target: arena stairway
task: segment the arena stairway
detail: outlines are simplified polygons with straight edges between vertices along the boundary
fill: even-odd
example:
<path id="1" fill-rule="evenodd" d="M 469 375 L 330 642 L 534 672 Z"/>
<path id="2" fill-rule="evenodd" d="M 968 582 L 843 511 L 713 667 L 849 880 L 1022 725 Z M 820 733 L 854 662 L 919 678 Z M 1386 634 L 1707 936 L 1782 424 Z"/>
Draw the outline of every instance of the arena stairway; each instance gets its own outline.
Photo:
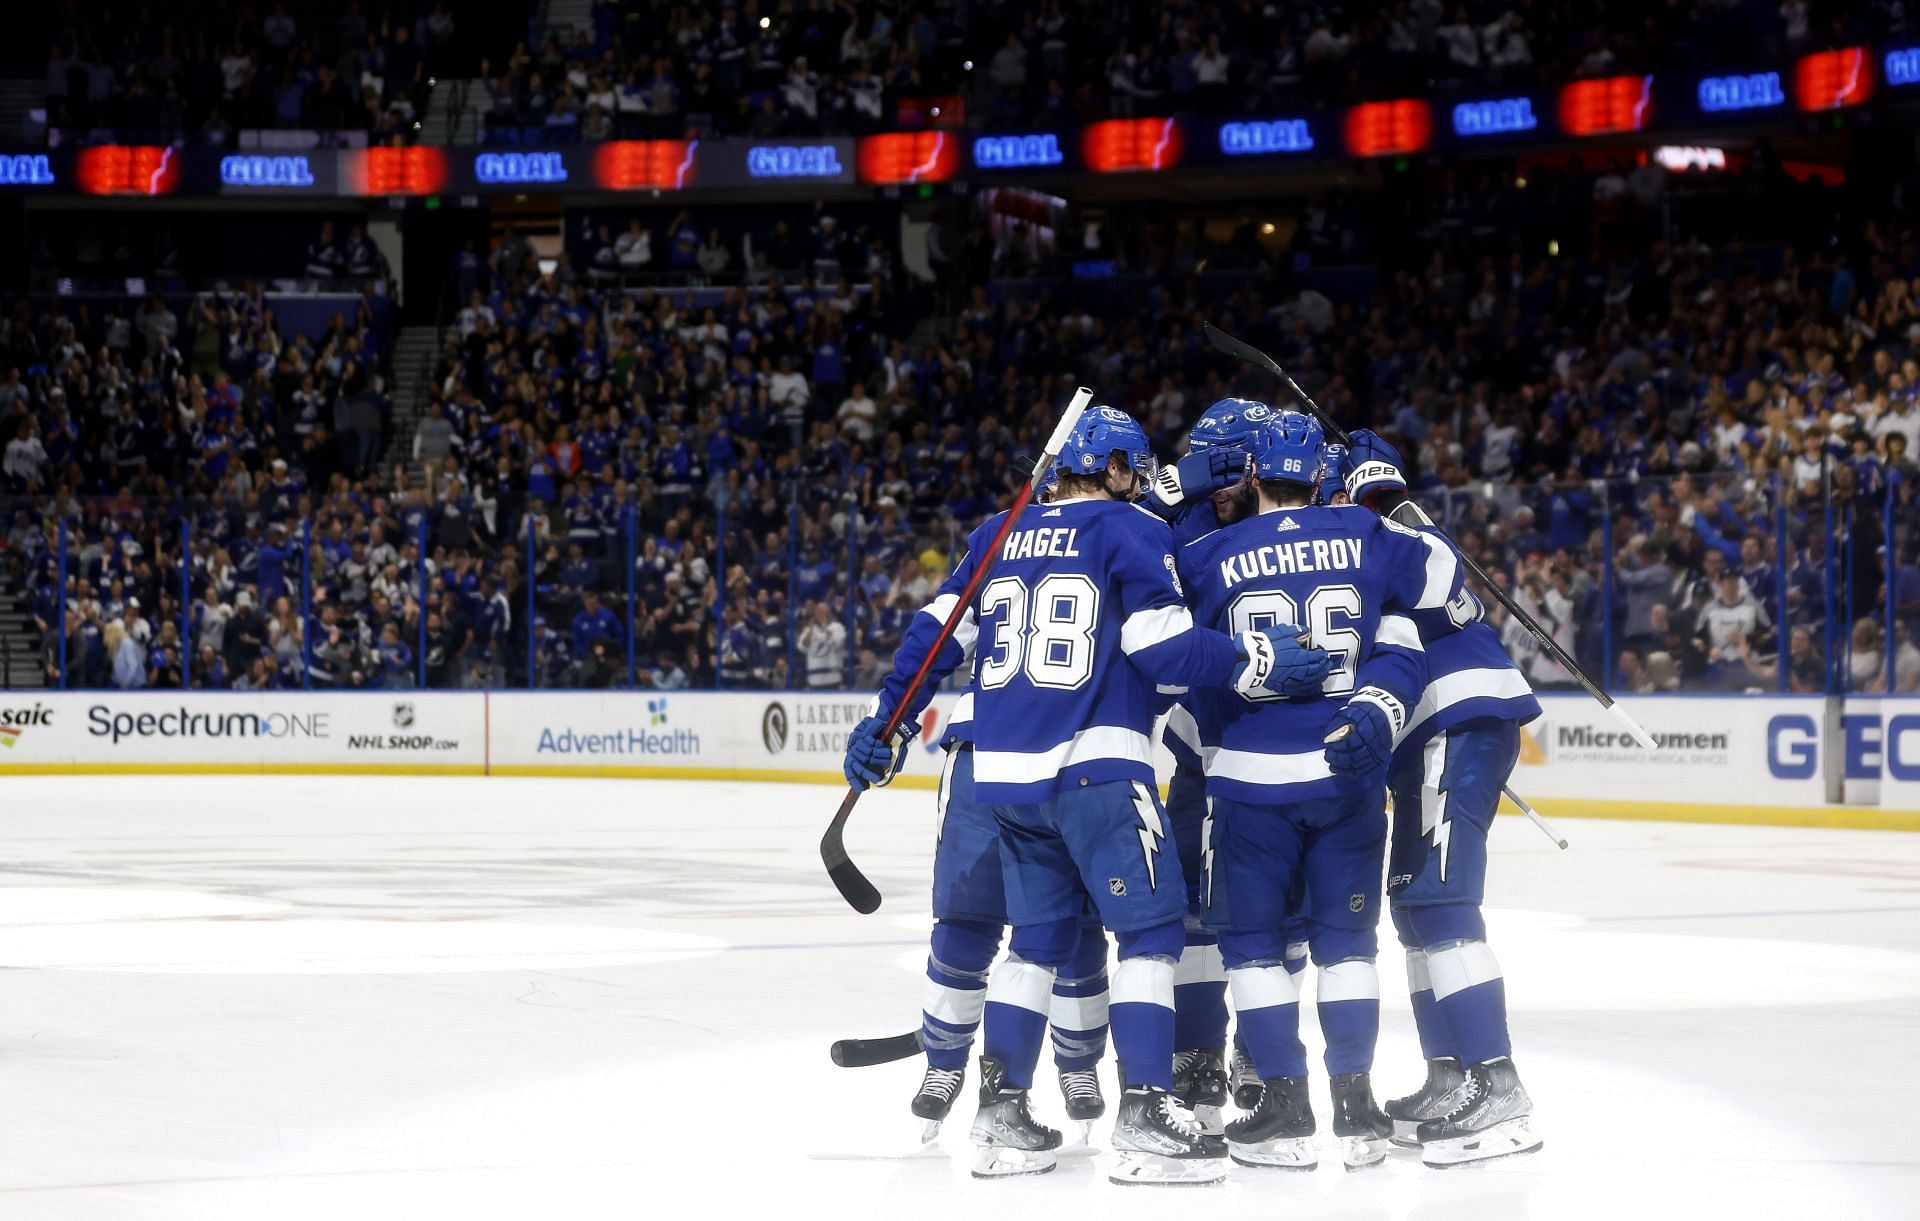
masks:
<path id="1" fill-rule="evenodd" d="M 0 78 L 0 146 L 39 143 L 45 137 L 45 83 L 43 79 Z"/>
<path id="2" fill-rule="evenodd" d="M 392 395 L 394 414 L 385 465 L 402 464 L 417 483 L 425 474 L 411 456 L 415 427 L 424 416 L 441 340 L 440 329 L 432 324 L 402 327 L 396 338 L 393 362 L 395 383 Z"/>
<path id="3" fill-rule="evenodd" d="M 16 577 L 9 573 L 0 573 L 0 689 L 42 688 L 46 686 L 39 662 L 40 638 L 32 617 L 30 598 L 19 585 Z"/>
<path id="4" fill-rule="evenodd" d="M 422 119 L 421 143 L 438 146 L 482 143 L 485 133 L 485 119 L 490 97 L 485 80 L 477 78 L 440 79 L 431 91 L 426 112 Z"/>

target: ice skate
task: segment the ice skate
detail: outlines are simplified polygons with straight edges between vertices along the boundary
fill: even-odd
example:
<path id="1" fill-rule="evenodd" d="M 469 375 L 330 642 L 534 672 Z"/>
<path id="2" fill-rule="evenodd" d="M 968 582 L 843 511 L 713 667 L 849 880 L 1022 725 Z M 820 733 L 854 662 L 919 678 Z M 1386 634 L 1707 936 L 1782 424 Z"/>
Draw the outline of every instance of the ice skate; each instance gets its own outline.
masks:
<path id="1" fill-rule="evenodd" d="M 1310 1171 L 1318 1165 L 1314 1143 L 1316 1124 L 1308 1101 L 1307 1077 L 1276 1077 L 1264 1081 L 1260 1103 L 1252 1113 L 1226 1126 L 1226 1137 L 1232 1160 L 1244 1166 Z"/>
<path id="2" fill-rule="evenodd" d="M 913 1114 L 922 1120 L 922 1143 L 930 1143 L 938 1137 L 942 1126 L 963 1086 L 965 1075 L 964 1066 L 956 1069 L 943 1069 L 928 1064 L 919 1088 L 910 1105 Z"/>
<path id="3" fill-rule="evenodd" d="M 1232 1097 L 1235 1106 L 1244 1113 L 1250 1113 L 1259 1106 L 1263 1089 L 1263 1083 L 1251 1059 L 1244 1050 L 1236 1046 L 1233 1053 L 1230 1077 Z"/>
<path id="4" fill-rule="evenodd" d="M 970 1134 L 977 1148 L 972 1174 L 977 1179 L 1046 1173 L 1054 1169 L 1062 1134 L 1035 1121 L 1028 1108 L 1028 1091 L 1006 1086 L 1004 1064 L 982 1056 L 979 1107 Z"/>
<path id="5" fill-rule="evenodd" d="M 1379 1165 L 1385 1159 L 1394 1129 L 1392 1121 L 1376 1104 L 1371 1091 L 1369 1073 L 1334 1075 L 1330 1083 L 1334 1111 L 1332 1125 L 1333 1134 L 1341 1140 L 1343 1163 L 1348 1171 Z"/>
<path id="6" fill-rule="evenodd" d="M 1212 1136 L 1221 1136 L 1224 1132 L 1224 1109 L 1228 1096 L 1228 1078 L 1224 1065 L 1223 1050 L 1216 1048 L 1184 1051 L 1176 1055 L 1173 1067 L 1173 1092 L 1183 1105 L 1192 1110 L 1203 1131 Z"/>
<path id="7" fill-rule="evenodd" d="M 1444 1117 L 1421 1123 L 1417 1134 L 1426 1166 L 1444 1168 L 1531 1152 L 1540 1148 L 1544 1142 L 1532 1129 L 1530 1099 L 1511 1060 L 1503 1057 L 1469 1069 L 1458 1106 Z"/>
<path id="8" fill-rule="evenodd" d="M 1417 1133 L 1422 1122 L 1443 1117 L 1460 1103 L 1467 1076 L 1457 1060 L 1448 1057 L 1428 1060 L 1426 1080 L 1421 1089 L 1413 1094 L 1389 1101 L 1383 1108 L 1394 1126 L 1393 1144 L 1405 1148 L 1417 1148 L 1419 1144 Z"/>
<path id="9" fill-rule="evenodd" d="M 1060 1071 L 1059 1080 L 1068 1118 L 1078 1125 L 1081 1144 L 1089 1143 L 1093 1122 L 1104 1114 L 1104 1099 L 1095 1065 L 1086 1068 Z"/>
<path id="10" fill-rule="evenodd" d="M 1113 1135 L 1113 1145 L 1118 1157 L 1109 1181 L 1122 1185 L 1149 1184 L 1201 1184 L 1222 1181 L 1228 1170 L 1224 1139 L 1204 1133 L 1193 1115 L 1172 1093 L 1152 1087 L 1134 1086 L 1126 1089 L 1120 1102 Z"/>

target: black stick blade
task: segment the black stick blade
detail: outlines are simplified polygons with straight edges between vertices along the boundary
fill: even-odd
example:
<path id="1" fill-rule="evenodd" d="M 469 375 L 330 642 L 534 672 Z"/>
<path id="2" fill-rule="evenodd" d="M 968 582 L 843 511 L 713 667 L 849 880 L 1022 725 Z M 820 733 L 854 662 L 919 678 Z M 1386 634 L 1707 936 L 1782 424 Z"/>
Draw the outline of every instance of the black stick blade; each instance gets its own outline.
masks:
<path id="1" fill-rule="evenodd" d="M 902 1060 L 920 1054 L 922 1047 L 920 1031 L 916 1030 L 900 1035 L 870 1039 L 842 1039 L 833 1043 L 830 1049 L 830 1056 L 835 1065 L 845 1068 L 868 1067 Z"/>
<path id="2" fill-rule="evenodd" d="M 824 834 L 820 844 L 820 854 L 832 881 L 844 899 L 860 914 L 871 914 L 881 906 L 881 894 L 851 861 L 844 844 L 843 832 L 858 796 L 857 791 L 850 791 Z"/>

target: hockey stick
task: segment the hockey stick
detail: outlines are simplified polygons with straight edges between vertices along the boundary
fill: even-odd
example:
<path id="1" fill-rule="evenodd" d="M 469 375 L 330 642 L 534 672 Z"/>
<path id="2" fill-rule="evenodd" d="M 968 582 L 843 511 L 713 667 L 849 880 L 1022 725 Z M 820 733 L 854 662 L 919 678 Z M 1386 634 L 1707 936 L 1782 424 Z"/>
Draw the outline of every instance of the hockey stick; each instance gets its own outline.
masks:
<path id="1" fill-rule="evenodd" d="M 1588 693 L 1613 715 L 1644 750 L 1658 749 L 1654 738 L 1612 698 L 1513 596 L 1498 586 L 1480 564 L 1464 552 L 1459 552 L 1461 560 L 1486 591 L 1536 639 L 1543 651 L 1567 670 Z M 1351 444 L 1350 434 L 1331 419 L 1271 356 L 1205 322 L 1203 328 L 1216 349 L 1268 371 L 1306 411 L 1317 419 L 1330 437 L 1343 445 Z M 1432 519 L 1410 499 L 1406 502 L 1419 525 L 1434 526 Z"/>
<path id="2" fill-rule="evenodd" d="M 835 1065 L 845 1068 L 869 1067 L 892 1062 L 918 1055 L 922 1050 L 921 1031 L 915 1030 L 905 1034 L 871 1039 L 848 1038 L 835 1041 L 830 1047 L 830 1057 Z"/>
<path id="3" fill-rule="evenodd" d="M 1090 388 L 1078 387 L 1049 440 L 1041 459 L 1028 477 L 922 661 L 878 735 L 883 742 L 891 738 L 942 649 L 968 611 L 1007 535 L 1033 496 L 1054 458 L 1067 442 L 1094 394 Z M 844 844 L 844 830 L 861 791 L 850 788 L 820 842 L 821 857 L 838 891 L 856 911 L 869 915 L 881 905 L 881 894 L 851 861 Z"/>
<path id="4" fill-rule="evenodd" d="M 1503 794 L 1563 851 L 1569 847 L 1568 841 L 1559 835 L 1556 829 L 1525 800 L 1521 797 L 1509 786 L 1503 786 Z"/>

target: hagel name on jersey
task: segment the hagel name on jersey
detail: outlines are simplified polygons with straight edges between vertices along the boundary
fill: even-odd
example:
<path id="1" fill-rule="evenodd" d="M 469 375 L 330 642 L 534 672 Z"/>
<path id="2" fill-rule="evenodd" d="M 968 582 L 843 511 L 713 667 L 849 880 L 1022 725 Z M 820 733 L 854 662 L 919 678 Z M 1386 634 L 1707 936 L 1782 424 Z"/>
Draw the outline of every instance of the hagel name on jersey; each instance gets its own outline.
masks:
<path id="1" fill-rule="evenodd" d="M 1228 557 L 1220 562 L 1221 579 L 1229 590 L 1239 583 L 1260 576 L 1272 576 L 1321 571 L 1358 569 L 1362 566 L 1363 542 L 1357 538 L 1332 538 L 1263 545 Z"/>
<path id="2" fill-rule="evenodd" d="M 1077 527 L 1057 527 L 1019 531 L 1011 534 L 1003 548 L 1002 560 L 1007 561 L 1048 557 L 1080 557 L 1077 545 Z"/>

